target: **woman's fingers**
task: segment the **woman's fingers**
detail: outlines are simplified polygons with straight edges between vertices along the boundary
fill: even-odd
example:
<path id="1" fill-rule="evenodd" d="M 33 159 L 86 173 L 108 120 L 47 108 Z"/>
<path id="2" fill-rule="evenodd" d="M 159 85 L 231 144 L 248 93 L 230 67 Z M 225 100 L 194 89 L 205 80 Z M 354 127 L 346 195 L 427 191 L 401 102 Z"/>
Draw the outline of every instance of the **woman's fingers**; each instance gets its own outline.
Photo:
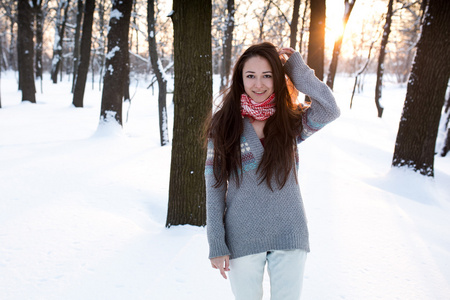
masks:
<path id="1" fill-rule="evenodd" d="M 286 48 L 281 48 L 278 52 L 280 59 L 283 65 L 284 65 L 289 58 L 289 57 L 296 51 L 292 48 L 284 47 Z"/>
<path id="2" fill-rule="evenodd" d="M 228 255 L 225 259 L 225 271 L 229 271 L 230 270 L 229 267 L 229 258 Z"/>
<path id="3" fill-rule="evenodd" d="M 279 54 L 286 54 L 290 56 L 291 55 L 295 52 L 295 49 L 288 47 L 283 47 L 285 48 L 281 48 L 279 51 Z"/>
<path id="4" fill-rule="evenodd" d="M 227 275 L 226 275 L 225 271 L 229 271 L 229 256 L 224 256 L 220 257 L 213 258 L 209 261 L 211 261 L 211 266 L 215 269 L 219 269 L 220 272 L 222 276 L 226 279 L 227 279 Z"/>
<path id="5" fill-rule="evenodd" d="M 226 274 L 223 266 L 220 266 L 219 268 L 221 275 L 225 278 L 223 279 L 227 279 L 227 275 Z"/>

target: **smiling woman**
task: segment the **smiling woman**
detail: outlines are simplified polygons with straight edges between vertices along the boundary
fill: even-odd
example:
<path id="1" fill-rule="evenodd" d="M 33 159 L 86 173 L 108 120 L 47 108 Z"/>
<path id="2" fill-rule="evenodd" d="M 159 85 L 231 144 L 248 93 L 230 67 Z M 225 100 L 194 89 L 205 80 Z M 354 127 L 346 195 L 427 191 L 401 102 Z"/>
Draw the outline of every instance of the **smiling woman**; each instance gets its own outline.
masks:
<path id="1" fill-rule="evenodd" d="M 287 299 L 298 300 L 301 293 L 306 256 L 309 251 L 309 239 L 304 209 L 297 178 L 298 158 L 297 145 L 308 137 L 339 116 L 339 110 L 330 89 L 314 75 L 314 71 L 307 66 L 298 52 L 291 48 L 277 49 L 273 44 L 265 42 L 251 46 L 237 60 L 232 77 L 231 85 L 223 97 L 223 104 L 207 123 L 206 137 L 208 152 L 205 165 L 205 175 L 207 210 L 207 229 L 211 266 L 219 270 L 224 279 L 229 271 L 231 287 L 236 300 L 262 299 L 262 280 L 266 262 L 271 276 L 271 289 L 272 299 Z M 288 86 L 288 77 L 299 91 L 310 96 L 312 100 L 311 106 L 306 110 L 296 103 L 297 92 L 292 93 Z"/>
<path id="2" fill-rule="evenodd" d="M 267 60 L 259 56 L 256 56 L 249 59 L 244 66 L 243 73 L 243 82 L 245 91 L 255 102 L 260 103 L 269 98 L 270 95 L 272 95 L 274 90 L 273 87 L 272 68 Z"/>

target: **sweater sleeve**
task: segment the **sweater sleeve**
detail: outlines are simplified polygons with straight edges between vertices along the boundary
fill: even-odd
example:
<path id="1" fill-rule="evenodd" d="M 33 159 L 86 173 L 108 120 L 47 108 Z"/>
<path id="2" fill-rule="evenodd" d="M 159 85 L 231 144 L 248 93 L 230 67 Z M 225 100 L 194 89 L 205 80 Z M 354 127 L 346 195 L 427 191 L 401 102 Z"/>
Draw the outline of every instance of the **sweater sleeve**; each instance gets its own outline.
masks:
<path id="1" fill-rule="evenodd" d="M 205 164 L 206 203 L 207 215 L 207 235 L 209 246 L 209 258 L 212 258 L 227 255 L 231 255 L 225 240 L 225 229 L 224 222 L 225 204 L 226 186 L 214 187 L 216 181 L 213 170 L 214 148 L 213 142 L 210 140 L 208 143 L 207 156 Z"/>
<path id="2" fill-rule="evenodd" d="M 302 130 L 296 141 L 300 143 L 332 121 L 339 117 L 340 112 L 332 92 L 327 85 L 316 77 L 313 70 L 304 62 L 299 52 L 294 52 L 284 66 L 286 73 L 299 91 L 307 95 L 311 98 L 311 105 L 302 116 Z"/>

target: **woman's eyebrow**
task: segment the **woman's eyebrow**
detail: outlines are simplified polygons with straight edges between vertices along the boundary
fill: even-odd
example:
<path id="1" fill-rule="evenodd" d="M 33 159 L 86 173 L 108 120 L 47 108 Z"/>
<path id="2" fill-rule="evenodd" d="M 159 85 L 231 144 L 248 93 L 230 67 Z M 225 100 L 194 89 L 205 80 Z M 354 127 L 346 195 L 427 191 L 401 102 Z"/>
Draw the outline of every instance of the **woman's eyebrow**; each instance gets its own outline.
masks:
<path id="1" fill-rule="evenodd" d="M 255 71 L 254 71 L 249 70 L 249 71 L 244 72 L 246 73 L 255 73 Z M 272 71 L 264 71 L 261 73 L 272 73 Z"/>

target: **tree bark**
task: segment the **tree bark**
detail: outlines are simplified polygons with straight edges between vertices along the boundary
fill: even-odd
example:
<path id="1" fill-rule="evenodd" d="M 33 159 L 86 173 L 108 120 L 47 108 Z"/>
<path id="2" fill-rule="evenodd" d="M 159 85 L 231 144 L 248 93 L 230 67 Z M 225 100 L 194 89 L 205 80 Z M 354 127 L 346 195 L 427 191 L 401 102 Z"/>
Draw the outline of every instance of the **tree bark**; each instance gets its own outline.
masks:
<path id="1" fill-rule="evenodd" d="M 127 52 L 125 56 L 124 55 L 125 63 L 125 70 L 124 70 L 126 74 L 123 76 L 125 76 L 124 85 L 123 90 L 124 88 L 123 97 L 123 101 L 127 101 L 131 102 L 130 92 L 129 88 L 130 84 L 130 67 L 129 52 L 127 48 Z"/>
<path id="2" fill-rule="evenodd" d="M 78 0 L 77 7 L 77 11 L 76 26 L 74 40 L 73 69 L 72 91 L 72 93 L 74 92 L 76 79 L 77 77 L 78 69 L 80 54 L 80 41 L 81 29 L 81 25 L 83 14 L 83 9 L 84 5 L 82 0 Z"/>
<path id="3" fill-rule="evenodd" d="M 307 61 L 309 66 L 315 71 L 315 75 L 321 80 L 323 80 L 324 70 L 324 61 L 325 39 L 325 27 L 326 7 L 325 0 L 310 0 L 310 10 L 311 14 L 310 23 L 309 42 L 308 47 L 308 57 Z"/>
<path id="4" fill-rule="evenodd" d="M 122 106 L 124 94 L 124 83 L 127 79 L 128 57 L 128 35 L 133 1 L 114 0 L 111 11 L 108 36 L 108 52 L 106 56 L 106 71 L 104 77 L 104 83 L 103 87 L 100 119 L 100 123 L 107 123 L 114 120 L 122 126 Z"/>
<path id="5" fill-rule="evenodd" d="M 100 47 L 98 56 L 99 56 L 100 65 L 99 70 L 99 74 L 103 74 L 104 67 L 105 61 L 105 48 L 106 50 L 105 36 L 103 28 L 105 28 L 105 0 L 102 0 L 98 1 L 99 6 L 98 9 L 99 27 L 102 28 L 99 33 L 100 35 L 99 39 L 99 43 Z M 100 88 L 103 78 L 102 76 L 99 76 L 99 88 Z"/>
<path id="6" fill-rule="evenodd" d="M 406 166 L 423 175 L 434 176 L 434 160 L 436 139 L 447 87 L 450 76 L 450 52 L 448 48 L 450 41 L 450 2 L 446 0 L 429 0 L 428 9 L 425 16 L 421 37 L 417 45 L 417 50 L 408 84 L 406 97 L 397 136 L 392 165 L 396 167 Z"/>
<path id="7" fill-rule="evenodd" d="M 329 69 L 329 71 L 326 84 L 333 90 L 334 85 L 334 81 L 337 69 L 338 61 L 343 40 L 345 29 L 349 19 L 351 12 L 356 1 L 357 0 L 351 0 L 349 3 L 349 0 L 344 0 L 345 9 L 344 14 L 342 21 L 343 25 L 343 29 L 342 33 L 336 40 L 334 46 L 332 58 Z"/>
<path id="8" fill-rule="evenodd" d="M 53 83 L 57 84 L 57 79 L 58 73 L 60 69 L 62 59 L 63 45 L 63 40 L 67 18 L 67 14 L 70 2 L 70 0 L 60 2 L 58 9 L 58 15 L 62 9 L 64 12 L 64 16 L 57 18 L 56 22 L 55 31 L 55 44 L 53 48 L 53 54 L 51 74 L 51 78 Z"/>
<path id="9" fill-rule="evenodd" d="M 294 49 L 296 48 L 296 41 L 298 29 L 299 14 L 300 4 L 300 0 L 294 0 L 293 7 L 293 13 L 291 22 L 290 27 L 290 47 Z"/>
<path id="10" fill-rule="evenodd" d="M 212 104 L 212 72 L 211 27 L 212 7 L 211 0 L 174 0 L 172 17 L 174 28 L 174 58 L 175 82 L 174 103 L 175 107 L 169 194 L 169 200 L 166 226 L 185 224 L 204 226 L 206 222 L 206 201 L 204 175 L 204 163 L 206 155 L 206 151 L 200 138 L 205 118 L 211 112 Z"/>
<path id="11" fill-rule="evenodd" d="M 18 57 L 19 67 L 19 89 L 22 90 L 22 101 L 29 101 L 36 104 L 35 94 L 36 92 L 35 86 L 33 62 L 34 58 L 33 25 L 32 19 L 34 14 L 29 2 L 26 0 L 18 0 Z"/>
<path id="12" fill-rule="evenodd" d="M 231 66 L 232 48 L 233 35 L 234 27 L 234 23 L 235 5 L 234 0 L 227 0 L 227 15 L 225 23 L 226 29 L 224 38 L 223 43 L 223 56 L 222 61 L 221 76 L 220 91 L 223 91 L 228 85 Z"/>
<path id="13" fill-rule="evenodd" d="M 445 128 L 446 129 L 444 143 L 443 147 L 442 147 L 440 155 L 443 157 L 445 157 L 450 150 L 450 93 L 448 98 L 447 96 L 445 111 L 446 115 Z"/>
<path id="14" fill-rule="evenodd" d="M 157 53 L 156 33 L 155 26 L 156 21 L 155 18 L 155 9 L 154 11 L 155 0 L 148 0 L 148 34 L 149 48 L 150 58 L 153 70 L 158 82 L 158 98 L 159 120 L 160 138 L 160 142 L 161 146 L 166 146 L 169 142 L 167 116 L 166 100 L 167 94 L 167 81 L 166 76 L 164 72 L 163 67 Z"/>
<path id="15" fill-rule="evenodd" d="M 76 107 L 83 107 L 83 103 L 85 88 L 89 66 L 90 58 L 93 17 L 95 6 L 95 0 L 86 0 L 84 8 L 84 16 L 80 49 L 80 60 L 76 74 L 75 82 L 75 86 L 73 96 L 73 105 Z"/>
<path id="16" fill-rule="evenodd" d="M 36 50 L 35 69 L 36 79 L 39 79 L 38 78 L 42 81 L 43 70 L 42 69 L 42 61 L 43 39 L 43 27 L 44 19 L 43 21 L 42 1 L 33 0 L 33 6 L 35 11 L 36 23 Z"/>
<path id="17" fill-rule="evenodd" d="M 389 35 L 391 31 L 390 27 L 391 27 L 392 20 L 393 4 L 393 0 L 389 0 L 388 7 L 388 11 L 386 17 L 386 22 L 384 26 L 384 30 L 380 47 L 380 51 L 378 60 L 377 73 L 377 77 L 375 91 L 375 102 L 377 109 L 378 113 L 378 117 L 381 118 L 383 113 L 384 108 L 380 102 L 382 94 L 382 82 L 384 71 L 384 61 L 386 53 L 386 48 L 388 41 Z"/>

